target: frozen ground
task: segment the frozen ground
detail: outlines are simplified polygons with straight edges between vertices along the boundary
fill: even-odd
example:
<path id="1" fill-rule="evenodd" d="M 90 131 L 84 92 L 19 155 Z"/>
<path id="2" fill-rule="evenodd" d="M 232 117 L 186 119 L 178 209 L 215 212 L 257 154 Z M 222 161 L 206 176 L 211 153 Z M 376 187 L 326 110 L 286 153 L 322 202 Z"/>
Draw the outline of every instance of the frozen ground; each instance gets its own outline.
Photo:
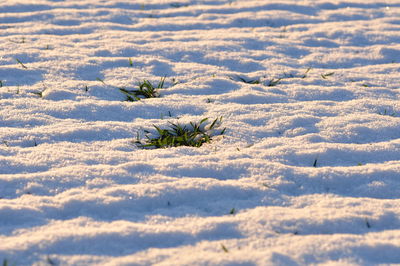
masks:
<path id="1" fill-rule="evenodd" d="M 13 265 L 219 265 L 400 264 L 400 258 L 400 0 L 307 0 L 303 1 L 287 0 L 203 0 L 142 0 L 0 0 L 0 224 L 0 260 Z M 154 133 L 153 125 L 167 126 L 169 121 L 184 124 L 207 117 L 213 119 L 221 116 L 226 130 L 225 136 L 216 136 L 211 143 L 198 148 L 141 149 L 131 142 L 146 129 Z M 156 84 L 165 75 L 166 81 L 161 97 L 128 103 L 118 87 L 134 89 L 138 81 L 147 79 Z M 262 81 L 258 84 L 246 84 L 238 77 Z"/>

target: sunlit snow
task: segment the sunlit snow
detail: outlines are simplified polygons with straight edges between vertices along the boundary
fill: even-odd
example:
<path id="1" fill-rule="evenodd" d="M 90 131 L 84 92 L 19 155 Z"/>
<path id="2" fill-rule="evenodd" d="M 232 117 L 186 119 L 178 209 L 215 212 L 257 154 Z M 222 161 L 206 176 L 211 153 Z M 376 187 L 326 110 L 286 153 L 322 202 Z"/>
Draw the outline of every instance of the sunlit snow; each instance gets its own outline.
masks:
<path id="1" fill-rule="evenodd" d="M 0 263 L 11 265 L 302 265 L 318 264 L 349 265 L 400 264 L 400 1 L 392 0 L 125 0 L 0 0 Z M 154 126 L 167 127 L 173 123 L 185 125 L 208 117 L 210 121 L 220 117 L 226 132 L 200 147 L 176 147 L 161 149 L 143 149 L 134 143 L 139 139 L 144 140 L 147 131 L 156 135 Z M 139 81 L 147 80 L 156 85 L 165 76 L 165 87 L 159 90 L 160 97 L 129 102 L 119 88 L 136 89 Z"/>

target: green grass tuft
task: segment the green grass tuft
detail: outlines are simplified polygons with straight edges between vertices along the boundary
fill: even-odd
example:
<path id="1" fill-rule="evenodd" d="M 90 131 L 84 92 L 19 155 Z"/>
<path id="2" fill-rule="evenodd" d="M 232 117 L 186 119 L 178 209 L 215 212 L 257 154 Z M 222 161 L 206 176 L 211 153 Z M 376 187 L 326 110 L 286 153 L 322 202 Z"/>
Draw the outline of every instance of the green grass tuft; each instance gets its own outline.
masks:
<path id="1" fill-rule="evenodd" d="M 188 6 L 188 4 L 176 3 L 171 3 L 170 6 L 175 8 L 186 7 Z"/>
<path id="2" fill-rule="evenodd" d="M 282 79 L 283 78 L 279 78 L 277 79 L 273 79 L 269 80 L 266 84 L 266 86 L 272 87 L 278 85 Z"/>
<path id="3" fill-rule="evenodd" d="M 190 125 L 183 125 L 172 123 L 170 122 L 169 128 L 163 129 L 159 127 L 154 125 L 155 130 L 156 129 L 158 136 L 152 138 L 146 135 L 147 140 L 143 143 L 137 138 L 136 144 L 143 148 L 163 148 L 183 146 L 200 147 L 202 144 L 210 142 L 214 134 L 216 128 L 219 127 L 222 121 L 222 117 L 216 119 L 210 124 L 206 126 L 205 124 L 208 118 L 203 118 L 200 122 L 196 123 L 190 122 Z M 225 134 L 225 128 L 217 133 L 220 135 Z M 151 132 L 145 131 L 147 133 Z"/>
<path id="4" fill-rule="evenodd" d="M 303 79 L 306 78 L 308 74 L 311 70 L 313 68 L 309 67 L 308 67 L 304 74 L 300 77 Z"/>
<path id="5" fill-rule="evenodd" d="M 26 42 L 25 39 L 25 37 L 22 37 L 21 40 L 10 40 L 10 42 L 17 43 L 18 44 L 22 44 Z"/>
<path id="6" fill-rule="evenodd" d="M 381 112 L 378 112 L 378 114 L 382 115 L 393 116 L 391 117 L 396 117 L 397 115 L 396 113 L 387 109 L 383 109 L 385 110 Z"/>
<path id="7" fill-rule="evenodd" d="M 31 93 L 34 94 L 41 98 L 43 98 L 43 93 L 45 90 L 45 89 L 41 91 L 36 91 Z"/>
<path id="8" fill-rule="evenodd" d="M 239 81 L 249 84 L 259 84 L 261 83 L 260 79 L 246 79 L 238 75 L 234 75 L 236 76 L 231 76 L 230 79 L 233 80 Z"/>
<path id="9" fill-rule="evenodd" d="M 120 88 L 120 91 L 126 95 L 126 101 L 137 101 L 146 98 L 155 98 L 160 96 L 158 90 L 163 88 L 165 79 L 167 77 L 162 77 L 156 88 L 151 82 L 147 81 L 149 80 L 144 80 L 138 84 L 139 88 L 138 90 L 128 90 L 124 88 Z"/>

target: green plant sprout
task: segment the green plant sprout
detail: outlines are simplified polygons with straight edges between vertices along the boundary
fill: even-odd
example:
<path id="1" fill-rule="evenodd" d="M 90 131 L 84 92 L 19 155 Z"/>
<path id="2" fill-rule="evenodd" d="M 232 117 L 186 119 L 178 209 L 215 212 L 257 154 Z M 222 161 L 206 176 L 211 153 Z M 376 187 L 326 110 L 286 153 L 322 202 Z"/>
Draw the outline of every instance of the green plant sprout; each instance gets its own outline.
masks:
<path id="1" fill-rule="evenodd" d="M 165 79 L 167 77 L 162 77 L 156 88 L 152 84 L 152 83 L 147 80 L 143 80 L 143 81 L 138 83 L 139 89 L 137 90 L 128 90 L 124 88 L 120 88 L 120 91 L 126 95 L 126 101 L 137 101 L 146 98 L 152 98 L 159 97 L 160 95 L 158 91 L 158 90 L 163 88 Z"/>
<path id="2" fill-rule="evenodd" d="M 190 122 L 190 126 L 182 125 L 169 122 L 170 124 L 169 128 L 165 129 L 161 129 L 160 127 L 153 125 L 157 132 L 158 136 L 152 138 L 146 135 L 146 139 L 143 144 L 138 137 L 135 143 L 139 146 L 143 148 L 162 148 L 184 146 L 199 147 L 203 144 L 211 141 L 214 132 L 217 127 L 219 127 L 222 121 L 222 117 L 216 119 L 208 126 L 204 125 L 208 118 L 203 118 L 200 122 L 196 123 Z M 226 127 L 217 134 L 222 135 L 225 133 Z M 145 133 L 149 134 L 149 131 L 145 131 Z"/>
<path id="3" fill-rule="evenodd" d="M 25 39 L 25 37 L 22 37 L 20 41 L 18 40 L 10 40 L 11 42 L 19 44 L 22 44 L 26 42 Z"/>
<path id="4" fill-rule="evenodd" d="M 27 67 L 18 59 L 15 60 L 25 69 L 28 69 L 28 67 Z"/>
<path id="5" fill-rule="evenodd" d="M 267 86 L 271 87 L 274 86 L 278 85 L 282 79 L 283 78 L 280 78 L 276 79 L 272 79 L 267 82 L 266 85 Z"/>
<path id="6" fill-rule="evenodd" d="M 230 79 L 233 80 L 239 81 L 249 84 L 261 84 L 260 79 L 246 79 L 238 75 L 234 75 L 236 76 L 231 76 Z"/>
<path id="7" fill-rule="evenodd" d="M 308 67 L 304 74 L 300 77 L 303 79 L 306 78 L 308 74 L 311 70 L 313 68 L 309 67 Z"/>
<path id="8" fill-rule="evenodd" d="M 96 80 L 104 84 L 105 85 L 107 85 L 104 80 L 98 77 L 96 77 Z"/>
<path id="9" fill-rule="evenodd" d="M 334 75 L 334 72 L 329 72 L 331 73 L 321 74 L 321 76 L 323 79 L 327 79 L 327 77 Z"/>
<path id="10" fill-rule="evenodd" d="M 221 244 L 221 246 L 222 250 L 226 253 L 230 252 L 229 251 L 225 246 L 226 245 Z"/>
<path id="11" fill-rule="evenodd" d="M 175 3 L 171 3 L 170 6 L 175 8 L 186 7 L 189 5 L 187 4 Z"/>
<path id="12" fill-rule="evenodd" d="M 394 112 L 386 109 L 385 108 L 383 112 L 378 112 L 378 114 L 382 115 L 386 115 L 394 117 L 398 115 Z"/>
<path id="13" fill-rule="evenodd" d="M 43 89 L 45 90 L 32 92 L 32 94 L 34 94 L 41 98 L 43 98 L 43 92 L 47 89 Z"/>

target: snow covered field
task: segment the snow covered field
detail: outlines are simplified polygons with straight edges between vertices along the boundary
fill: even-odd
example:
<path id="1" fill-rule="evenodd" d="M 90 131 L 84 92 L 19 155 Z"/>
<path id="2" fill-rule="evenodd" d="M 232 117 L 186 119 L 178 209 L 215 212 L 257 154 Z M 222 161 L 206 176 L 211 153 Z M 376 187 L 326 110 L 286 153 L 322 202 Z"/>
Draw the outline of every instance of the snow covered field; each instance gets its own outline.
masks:
<path id="1" fill-rule="evenodd" d="M 400 264 L 400 1 L 396 0 L 140 0 L 0 0 L 0 262 L 16 265 L 299 265 L 319 264 L 354 265 Z M 207 117 L 211 120 L 220 117 L 227 130 L 199 148 L 183 147 L 160 149 L 143 149 L 132 143 L 138 138 L 144 138 L 146 129 L 156 136 L 154 125 L 164 128 L 171 122 L 186 125 Z M 166 79 L 160 97 L 129 102 L 119 88 L 137 89 L 137 83 L 145 79 L 156 85 L 164 75 Z"/>

